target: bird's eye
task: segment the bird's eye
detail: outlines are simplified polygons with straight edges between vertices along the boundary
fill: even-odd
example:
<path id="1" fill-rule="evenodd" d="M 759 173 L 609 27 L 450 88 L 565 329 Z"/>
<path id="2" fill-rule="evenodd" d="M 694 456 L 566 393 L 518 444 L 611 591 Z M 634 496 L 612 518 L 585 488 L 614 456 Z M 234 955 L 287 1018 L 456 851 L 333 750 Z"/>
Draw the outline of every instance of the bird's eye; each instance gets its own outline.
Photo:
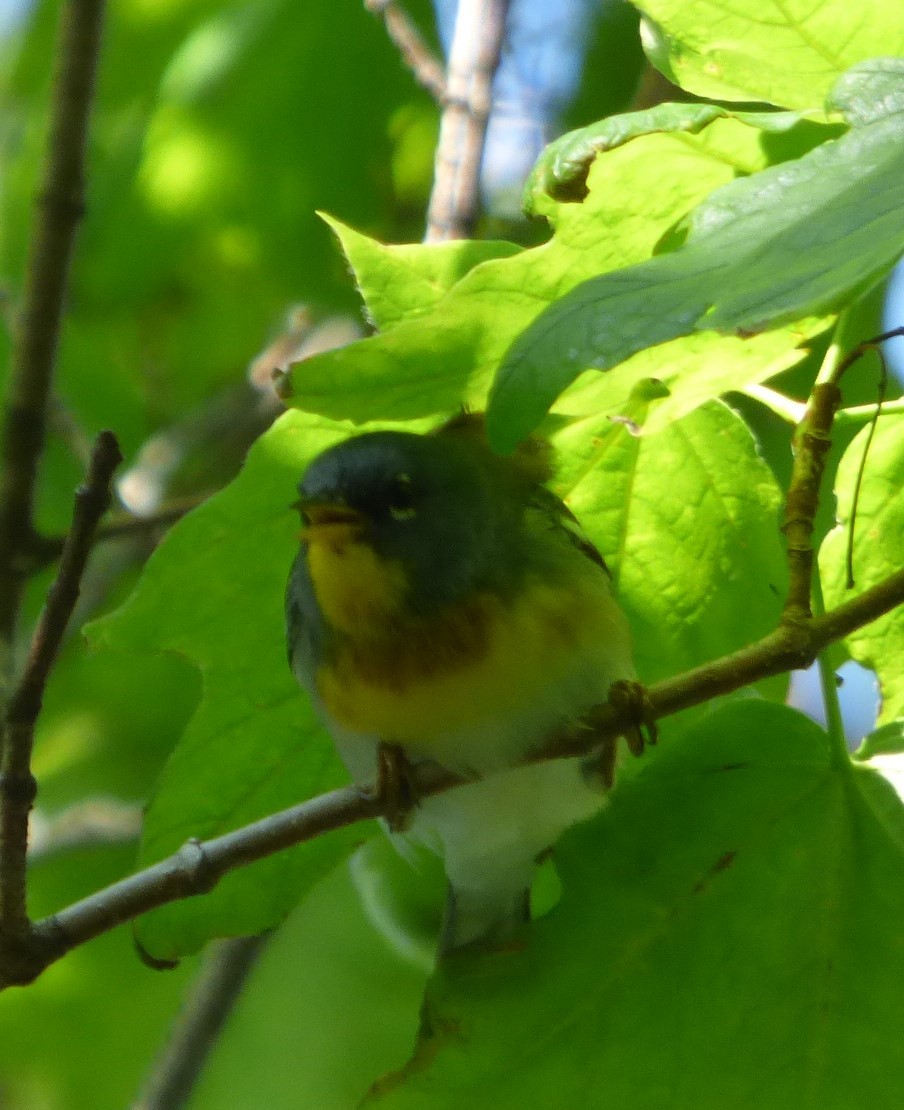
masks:
<path id="1" fill-rule="evenodd" d="M 412 481 L 409 475 L 403 473 L 395 476 L 389 485 L 387 491 L 387 506 L 391 517 L 398 521 L 410 519 L 416 515 L 416 510 L 414 506 L 414 494 Z"/>

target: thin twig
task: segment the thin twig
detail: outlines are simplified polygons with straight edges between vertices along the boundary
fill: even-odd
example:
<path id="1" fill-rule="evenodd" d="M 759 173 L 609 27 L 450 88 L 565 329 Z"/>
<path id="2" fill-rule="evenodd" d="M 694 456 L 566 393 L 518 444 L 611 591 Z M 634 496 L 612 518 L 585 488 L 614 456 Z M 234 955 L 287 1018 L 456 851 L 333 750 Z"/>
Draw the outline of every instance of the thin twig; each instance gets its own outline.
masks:
<path id="1" fill-rule="evenodd" d="M 138 516 L 126 511 L 110 516 L 97 527 L 94 544 L 104 541 L 152 535 L 174 523 L 206 500 L 209 494 L 203 494 L 174 500 L 165 503 L 147 515 Z M 39 537 L 35 542 L 35 561 L 37 567 L 53 563 L 62 553 L 67 536 Z"/>
<path id="2" fill-rule="evenodd" d="M 51 110 L 47 156 L 38 199 L 38 216 L 30 250 L 21 311 L 16 321 L 13 357 L 3 417 L 2 470 L 0 477 L 0 686 L 9 687 L 12 671 L 12 649 L 22 596 L 29 569 L 25 559 L 34 533 L 33 513 L 36 472 L 45 441 L 49 393 L 55 361 L 76 226 L 84 210 L 84 170 L 87 128 L 95 82 L 104 0 L 69 0 L 62 9 L 60 43 Z"/>
<path id="3" fill-rule="evenodd" d="M 479 178 L 488 121 L 492 105 L 492 86 L 502 50 L 509 0 L 459 0 L 455 28 L 449 56 L 446 97 L 436 156 L 433 188 L 429 204 L 425 242 L 435 242 L 468 237 L 472 234 L 478 212 Z"/>
<path id="4" fill-rule="evenodd" d="M 821 482 L 827 455 L 831 445 L 830 435 L 835 413 L 840 404 L 842 394 L 834 375 L 832 380 L 815 384 L 804 418 L 796 430 L 793 438 L 794 456 L 790 486 L 786 499 L 783 529 L 786 539 L 789 570 L 789 587 L 781 621 L 791 624 L 809 621 L 812 617 L 811 595 L 814 555 L 812 538 Z"/>
<path id="5" fill-rule="evenodd" d="M 904 334 L 904 327 L 899 327 L 857 344 L 845 357 L 841 357 L 840 339 L 833 340 L 813 388 L 805 414 L 793 437 L 794 457 L 791 480 L 786 500 L 783 530 L 786 538 L 789 566 L 789 590 L 781 620 L 790 624 L 810 620 L 813 571 L 815 554 L 811 542 L 814 529 L 821 482 L 827 456 L 831 445 L 830 434 L 842 397 L 839 383 L 846 372 L 868 351 L 878 349 L 884 341 Z"/>
<path id="6" fill-rule="evenodd" d="M 393 0 L 363 0 L 368 11 L 383 17 L 388 36 L 397 48 L 403 60 L 418 82 L 442 105 L 446 96 L 446 83 L 444 70 L 441 62 L 432 52 L 408 14 Z"/>
<path id="7" fill-rule="evenodd" d="M 72 525 L 61 555 L 57 577 L 49 592 L 31 644 L 26 666 L 7 707 L 3 728 L 3 750 L 0 762 L 0 931 L 5 937 L 20 936 L 28 931 L 25 877 L 29 814 L 37 789 L 30 767 L 35 725 L 40 711 L 46 683 L 78 596 L 80 584 L 97 526 L 111 499 L 110 485 L 115 468 L 123 459 L 113 433 L 101 432 L 96 442 L 85 482 L 77 491 Z"/>
<path id="8" fill-rule="evenodd" d="M 265 933 L 256 936 L 220 941 L 213 948 L 192 987 L 182 1013 L 153 1069 L 143 1092 L 133 1106 L 133 1110 L 178 1110 L 187 1103 L 204 1066 L 271 934 Z"/>

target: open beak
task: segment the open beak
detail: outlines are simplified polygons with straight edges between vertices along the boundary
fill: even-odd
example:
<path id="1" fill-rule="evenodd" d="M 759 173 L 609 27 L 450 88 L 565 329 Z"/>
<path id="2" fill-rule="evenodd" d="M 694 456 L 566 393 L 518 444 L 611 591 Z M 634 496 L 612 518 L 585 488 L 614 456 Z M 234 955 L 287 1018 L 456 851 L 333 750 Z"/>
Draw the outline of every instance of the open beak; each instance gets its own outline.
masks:
<path id="1" fill-rule="evenodd" d="M 292 506 L 300 512 L 303 526 L 302 537 L 307 543 L 328 541 L 334 543 L 338 540 L 358 540 L 367 528 L 367 519 L 362 513 L 345 505 L 302 498 Z"/>

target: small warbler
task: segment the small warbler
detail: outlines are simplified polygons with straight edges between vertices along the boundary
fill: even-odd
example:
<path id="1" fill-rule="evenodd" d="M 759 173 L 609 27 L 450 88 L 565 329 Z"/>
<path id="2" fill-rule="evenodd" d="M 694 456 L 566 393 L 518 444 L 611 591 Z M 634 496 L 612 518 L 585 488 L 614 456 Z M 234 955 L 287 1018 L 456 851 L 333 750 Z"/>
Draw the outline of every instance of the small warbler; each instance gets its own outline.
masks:
<path id="1" fill-rule="evenodd" d="M 572 758 L 519 766 L 518 761 L 605 699 L 612 683 L 633 678 L 629 628 L 613 596 L 606 565 L 563 503 L 544 484 L 551 476 L 551 446 L 535 436 L 509 457 L 496 456 L 486 442 L 482 417 L 463 413 L 429 436 L 394 431 L 363 434 L 328 449 L 310 463 L 299 486 L 303 530 L 286 597 L 289 660 L 296 678 L 311 695 L 354 779 L 360 784 L 375 782 L 380 741 L 397 745 L 412 763 L 430 759 L 458 773 L 483 775 L 481 780 L 422 800 L 405 834 L 442 856 L 450 888 L 441 945 L 445 951 L 478 942 L 502 943 L 527 916 L 535 865 L 568 826 L 598 811 L 606 793 L 584 759 Z"/>

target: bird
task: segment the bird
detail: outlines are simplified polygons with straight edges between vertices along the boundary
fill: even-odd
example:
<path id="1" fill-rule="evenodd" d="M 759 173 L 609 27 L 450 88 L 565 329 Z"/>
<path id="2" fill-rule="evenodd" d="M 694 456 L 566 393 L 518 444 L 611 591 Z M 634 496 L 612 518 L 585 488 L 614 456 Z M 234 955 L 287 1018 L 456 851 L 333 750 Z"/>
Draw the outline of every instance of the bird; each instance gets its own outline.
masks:
<path id="1" fill-rule="evenodd" d="M 285 594 L 289 665 L 324 722 L 353 780 L 361 786 L 376 781 L 382 744 L 393 745 L 411 766 L 428 761 L 477 781 L 418 800 L 404 832 L 390 833 L 400 849 L 414 842 L 442 858 L 449 887 L 439 951 L 506 946 L 529 918 L 530 892 L 536 869 L 568 827 L 594 814 L 604 805 L 611 776 L 594 773 L 600 762 L 583 756 L 524 764 L 532 752 L 608 697 L 611 687 L 634 680 L 630 629 L 614 594 L 609 569 L 568 508 L 547 486 L 554 473 L 552 446 L 535 434 L 506 457 L 490 449 L 481 413 L 462 412 L 430 433 L 379 431 L 360 433 L 325 450 L 309 463 L 298 486 L 302 533 Z"/>

